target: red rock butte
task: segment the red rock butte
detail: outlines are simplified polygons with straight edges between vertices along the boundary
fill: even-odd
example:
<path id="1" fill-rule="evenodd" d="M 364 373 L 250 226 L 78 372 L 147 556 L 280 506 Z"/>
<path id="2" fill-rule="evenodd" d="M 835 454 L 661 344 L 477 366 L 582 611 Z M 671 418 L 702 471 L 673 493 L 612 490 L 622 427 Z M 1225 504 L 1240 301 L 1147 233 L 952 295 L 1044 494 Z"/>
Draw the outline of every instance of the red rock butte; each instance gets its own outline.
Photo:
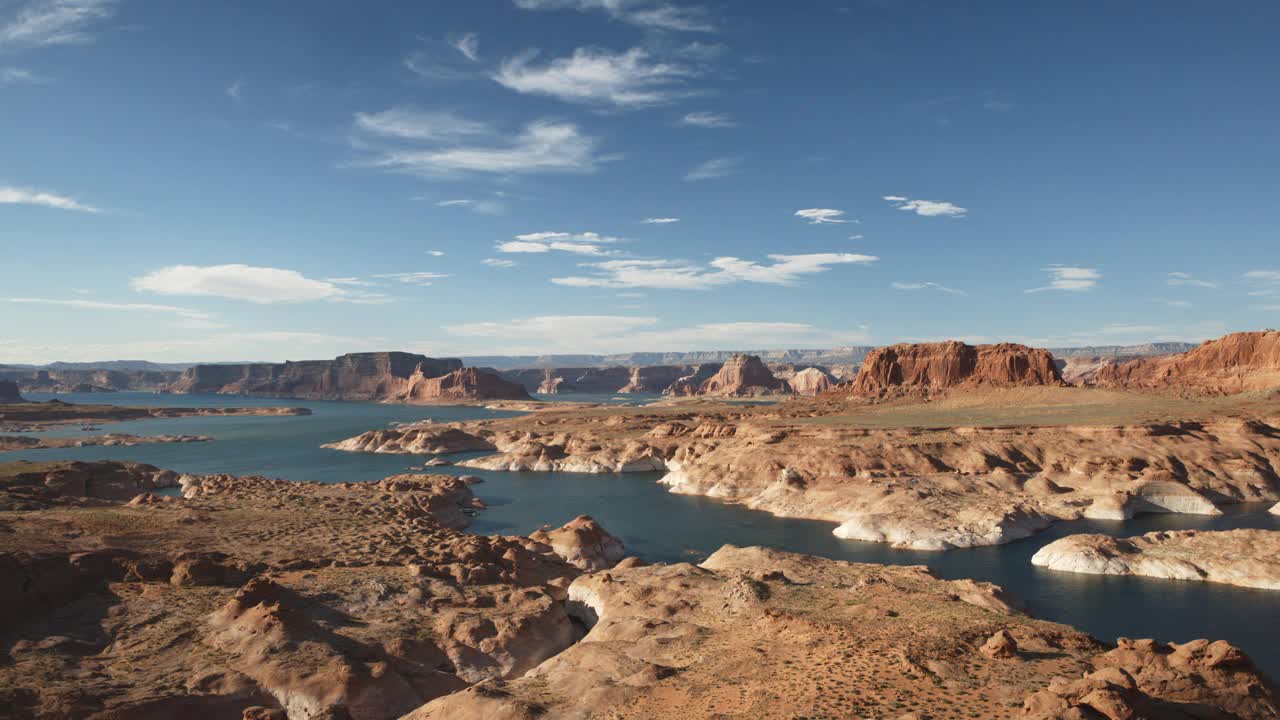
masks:
<path id="1" fill-rule="evenodd" d="M 856 395 L 878 395 L 898 388 L 931 390 L 973 385 L 992 386 L 1035 386 L 1064 384 L 1053 357 L 1047 350 L 1009 343 L 973 346 L 957 341 L 935 343 L 901 344 L 876 349 L 867 356 L 857 377 L 846 389 Z"/>
<path id="2" fill-rule="evenodd" d="M 1161 357 L 1138 359 L 1123 363 L 1111 363 L 1099 369 L 1091 381 L 1096 386 L 1129 389 L 1165 389 L 1198 391 L 1216 394 L 1230 394 L 1280 387 L 1280 331 L 1264 331 L 1234 333 L 1209 341 L 1188 352 Z"/>

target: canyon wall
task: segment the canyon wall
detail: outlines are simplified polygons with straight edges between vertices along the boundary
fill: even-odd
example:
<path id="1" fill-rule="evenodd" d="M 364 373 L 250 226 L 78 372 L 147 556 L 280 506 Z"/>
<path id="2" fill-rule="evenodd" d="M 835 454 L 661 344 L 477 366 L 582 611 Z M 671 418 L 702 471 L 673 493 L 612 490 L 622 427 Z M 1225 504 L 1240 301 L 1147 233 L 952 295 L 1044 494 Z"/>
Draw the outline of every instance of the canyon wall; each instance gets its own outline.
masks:
<path id="1" fill-rule="evenodd" d="M 857 395 L 874 396 L 897 390 L 937 390 L 963 386 L 1013 386 L 1064 385 L 1063 381 L 1052 355 L 1046 350 L 1008 343 L 972 346 L 957 341 L 935 343 L 901 344 L 877 349 L 868 355 L 858 376 L 846 389 Z"/>
<path id="2" fill-rule="evenodd" d="M 1280 387 L 1280 332 L 1273 330 L 1234 333 L 1209 341 L 1187 352 L 1165 357 L 1143 358 L 1122 363 L 1112 362 L 1098 369 L 1091 380 L 1098 387 L 1129 389 L 1181 390 L 1218 394 L 1229 394 Z"/>

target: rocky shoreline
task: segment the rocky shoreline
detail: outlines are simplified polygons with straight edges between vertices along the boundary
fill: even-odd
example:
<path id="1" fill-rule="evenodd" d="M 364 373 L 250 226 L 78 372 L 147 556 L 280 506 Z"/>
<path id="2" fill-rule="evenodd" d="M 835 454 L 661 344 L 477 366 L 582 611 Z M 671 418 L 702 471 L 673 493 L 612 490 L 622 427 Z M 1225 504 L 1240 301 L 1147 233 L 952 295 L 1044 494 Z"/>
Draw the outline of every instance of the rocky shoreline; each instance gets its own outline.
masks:
<path id="1" fill-rule="evenodd" d="M 1227 531 L 1193 531 L 1155 532 L 1131 538 L 1119 538 L 1088 534 L 1067 536 L 1043 547 L 1032 557 L 1031 564 L 1052 570 L 1087 574 L 1130 575 L 1187 581 L 1220 583 L 1269 590 L 1280 590 L 1280 531 L 1239 529 Z"/>
<path id="2" fill-rule="evenodd" d="M 398 475 L 373 483 L 319 484 L 222 475 L 181 476 L 143 464 L 102 463 L 16 463 L 0 466 L 1 574 L 18 581 L 0 584 L 0 608 L 11 621 L 0 632 L 9 662 L 0 665 L 0 703 L 13 717 L 58 720 L 139 717 L 238 717 L 250 720 L 356 720 L 572 717 L 792 717 L 900 715 L 1049 718 L 1084 717 L 1104 706 L 1116 717 L 1147 716 L 1190 704 L 1247 720 L 1276 716 L 1280 693 L 1240 650 L 1224 642 L 1196 641 L 1179 645 L 1122 639 L 1111 647 L 1069 627 L 1026 617 L 996 585 L 934 578 L 925 568 L 848 563 L 757 548 L 723 547 L 701 564 L 644 566 L 589 517 L 524 537 L 477 536 L 460 532 L 480 505 L 465 479 L 439 475 Z M 157 497 L 151 489 L 181 486 L 182 497 Z"/>

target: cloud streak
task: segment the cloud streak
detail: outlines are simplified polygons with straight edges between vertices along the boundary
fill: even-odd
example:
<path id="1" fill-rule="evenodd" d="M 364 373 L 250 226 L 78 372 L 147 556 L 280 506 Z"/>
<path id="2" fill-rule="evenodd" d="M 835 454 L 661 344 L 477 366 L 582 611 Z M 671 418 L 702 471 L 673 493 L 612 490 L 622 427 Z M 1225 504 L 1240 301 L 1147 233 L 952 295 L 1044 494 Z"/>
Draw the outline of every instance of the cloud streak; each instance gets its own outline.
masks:
<path id="1" fill-rule="evenodd" d="M 16 12 L 5 18 L 0 18 L 0 50 L 11 50 L 73 44 L 82 44 L 91 41 L 90 29 L 93 24 L 111 17 L 114 12 L 116 4 L 115 0 L 28 0 L 18 3 Z"/>
<path id="2" fill-rule="evenodd" d="M 613 160 L 618 156 L 600 156 L 597 152 L 599 141 L 580 132 L 576 124 L 545 120 L 531 123 L 510 140 L 489 135 L 471 144 L 462 144 L 457 137 L 451 138 L 454 142 L 423 149 L 404 145 L 378 150 L 372 158 L 364 162 L 365 166 L 422 176 L 448 176 L 466 174 L 488 174 L 511 175 L 549 173 L 591 173 L 602 162 Z M 382 133 L 400 139 L 433 140 L 437 138 L 418 138 L 403 134 L 414 130 L 398 127 Z M 423 129 L 424 134 L 435 131 Z"/>
<path id="3" fill-rule="evenodd" d="M 794 216 L 807 220 L 809 224 L 839 224 L 851 222 L 850 220 L 841 218 L 845 215 L 845 211 L 836 209 L 816 208 L 796 210 Z"/>
<path id="4" fill-rule="evenodd" d="M 626 109 L 669 103 L 688 94 L 678 86 L 697 73 L 682 64 L 653 61 L 646 50 L 637 47 L 616 54 L 604 49 L 586 47 L 575 50 L 571 56 L 553 59 L 542 65 L 535 65 L 537 52 L 526 52 L 503 62 L 493 77 L 496 82 L 518 93 L 549 96 L 566 102 Z"/>
<path id="5" fill-rule="evenodd" d="M 1102 276 L 1098 270 L 1091 268 L 1057 265 L 1052 265 L 1042 270 L 1050 275 L 1050 282 L 1046 285 L 1026 290 L 1027 294 L 1053 290 L 1080 292 L 1091 290 L 1095 287 Z"/>
<path id="6" fill-rule="evenodd" d="M 964 217 L 968 212 L 966 208 L 960 207 L 950 202 L 912 199 L 906 197 L 889 195 L 882 198 L 891 203 L 896 209 L 909 212 L 913 212 L 918 215 L 928 217 Z"/>
<path id="7" fill-rule="evenodd" d="M 586 288 L 635 289 L 645 288 L 662 289 L 706 290 L 742 282 L 777 285 L 792 285 L 805 276 L 826 272 L 833 266 L 847 264 L 869 264 L 879 260 L 875 256 L 845 253 L 816 253 L 795 255 L 773 254 L 766 256 L 770 262 L 764 264 L 734 257 L 717 257 L 705 266 L 687 261 L 668 259 L 619 259 L 584 264 L 593 274 L 552 278 L 552 282 L 564 286 Z"/>
<path id="8" fill-rule="evenodd" d="M 648 29 L 687 32 L 712 32 L 716 29 L 704 8 L 696 6 L 680 6 L 660 0 L 515 0 L 515 6 L 527 10 L 574 10 L 582 12 L 601 11 L 614 20 Z"/>
<path id="9" fill-rule="evenodd" d="M 738 173 L 741 165 L 741 159 L 730 157 L 722 157 L 705 161 L 691 170 L 684 176 L 684 180 L 688 182 L 702 181 L 726 177 Z"/>
<path id="10" fill-rule="evenodd" d="M 339 284 L 356 284 L 309 278 L 294 270 L 236 264 L 210 266 L 176 265 L 161 268 L 134 279 L 129 283 L 134 290 L 172 296 L 207 296 L 246 301 L 257 304 L 294 303 L 321 301 L 379 304 L 390 302 L 390 298 L 382 294 L 351 290 Z"/>
<path id="11" fill-rule="evenodd" d="M 926 281 L 927 282 L 895 282 L 891 282 L 891 287 L 896 290 L 905 291 L 925 290 L 929 289 L 950 294 L 963 295 L 964 291 L 959 290 L 944 286 L 938 283 Z"/>
<path id="12" fill-rule="evenodd" d="M 101 211 L 92 206 L 81 203 L 69 197 L 50 192 L 40 191 L 9 186 L 0 186 L 0 204 L 27 205 L 91 213 L 97 213 Z"/>

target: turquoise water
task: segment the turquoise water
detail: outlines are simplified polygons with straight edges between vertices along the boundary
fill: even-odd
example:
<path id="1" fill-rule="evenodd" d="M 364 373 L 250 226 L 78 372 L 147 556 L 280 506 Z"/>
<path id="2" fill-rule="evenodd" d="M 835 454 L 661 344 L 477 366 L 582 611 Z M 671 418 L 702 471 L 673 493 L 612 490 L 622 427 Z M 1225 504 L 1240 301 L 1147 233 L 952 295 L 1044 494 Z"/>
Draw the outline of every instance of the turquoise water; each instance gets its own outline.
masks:
<path id="1" fill-rule="evenodd" d="M 1068 623 L 1110 642 L 1122 635 L 1182 642 L 1201 637 L 1228 640 L 1244 648 L 1271 676 L 1280 678 L 1280 593 L 1209 584 L 1059 573 L 1030 566 L 1030 557 L 1043 545 L 1067 534 L 1089 532 L 1126 536 L 1158 530 L 1255 527 L 1280 530 L 1280 517 L 1267 514 L 1267 506 L 1237 506 L 1221 516 L 1146 515 L 1127 522 L 1083 521 L 1059 524 L 1032 538 L 1003 546 L 937 553 L 895 550 L 881 544 L 842 540 L 831 534 L 834 524 L 777 517 L 705 499 L 671 494 L 655 483 L 661 474 L 591 475 L 564 473 L 499 473 L 444 466 L 432 471 L 478 475 L 485 480 L 473 489 L 490 507 L 476 518 L 472 532 L 525 535 L 543 525 L 559 525 L 579 514 L 590 514 L 625 542 L 630 551 L 652 562 L 698 561 L 723 544 L 758 545 L 858 562 L 929 565 L 941 577 L 982 579 L 1006 587 L 1037 617 Z M 111 423 L 95 432 L 206 434 L 216 439 L 208 443 L 75 448 L 0 453 L 0 459 L 128 459 L 193 473 L 228 472 L 327 482 L 376 480 L 423 463 L 425 456 L 356 454 L 322 449 L 319 445 L 390 424 L 424 419 L 463 420 L 508 416 L 514 413 L 464 407 L 434 407 L 265 399 L 228 396 L 175 396 L 138 393 L 56 396 L 64 401 L 169 406 L 303 406 L 314 410 L 309 417 L 205 417 Z M 93 434 L 71 428 L 49 433 L 61 435 Z M 589 396 L 564 395 L 552 399 L 576 402 Z M 618 396 L 618 402 L 645 401 L 643 397 Z M 615 396 L 590 396 L 593 401 L 612 400 Z M 54 396 L 31 393 L 33 401 Z M 479 453 L 452 455 L 455 460 Z"/>

